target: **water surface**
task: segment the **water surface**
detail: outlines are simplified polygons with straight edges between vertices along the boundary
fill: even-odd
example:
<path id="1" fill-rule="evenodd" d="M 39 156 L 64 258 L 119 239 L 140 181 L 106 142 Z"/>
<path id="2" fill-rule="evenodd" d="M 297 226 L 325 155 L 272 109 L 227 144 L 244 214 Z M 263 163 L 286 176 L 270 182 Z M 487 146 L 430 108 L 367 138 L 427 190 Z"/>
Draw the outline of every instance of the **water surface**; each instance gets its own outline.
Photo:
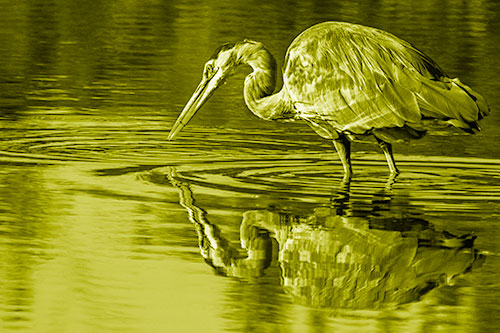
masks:
<path id="1" fill-rule="evenodd" d="M 425 1 L 416 6 L 389 1 L 331 1 L 327 5 L 306 1 L 277 4 L 248 1 L 231 2 L 159 1 L 55 1 L 0 1 L 0 221 L 0 328 L 7 331 L 181 331 L 310 332 L 409 331 L 482 332 L 495 331 L 500 321 L 500 213 L 500 161 L 498 99 L 500 67 L 499 6 L 495 1 Z M 305 124 L 264 122 L 255 118 L 243 105 L 242 83 L 247 70 L 243 70 L 218 91 L 173 143 L 166 140 L 169 129 L 198 82 L 205 61 L 220 43 L 248 38 L 264 41 L 281 66 L 287 45 L 302 29 L 325 20 L 347 21 L 383 28 L 417 45 L 449 72 L 482 93 L 494 112 L 482 123 L 483 131 L 474 136 L 446 130 L 429 133 L 424 139 L 393 147 L 402 173 L 396 180 L 389 179 L 385 159 L 375 144 L 353 144 L 354 178 L 349 186 L 342 181 L 342 167 L 331 144 L 318 137 Z"/>

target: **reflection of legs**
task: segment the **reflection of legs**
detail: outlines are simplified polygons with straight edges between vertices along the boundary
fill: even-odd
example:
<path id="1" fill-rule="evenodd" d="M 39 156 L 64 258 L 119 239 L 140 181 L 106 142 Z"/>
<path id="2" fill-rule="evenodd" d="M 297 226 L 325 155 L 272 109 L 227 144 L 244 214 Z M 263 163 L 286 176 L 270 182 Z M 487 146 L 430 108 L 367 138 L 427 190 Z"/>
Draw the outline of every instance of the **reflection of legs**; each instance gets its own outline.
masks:
<path id="1" fill-rule="evenodd" d="M 333 140 L 333 142 L 337 151 L 343 166 L 345 172 L 344 177 L 344 179 L 350 179 L 352 172 L 350 153 L 350 142 L 345 136 L 341 135 L 337 139 Z"/>
<path id="2" fill-rule="evenodd" d="M 379 145 L 383 151 L 387 160 L 388 165 L 391 173 L 391 175 L 396 175 L 400 172 L 399 171 L 396 166 L 394 159 L 392 150 L 392 146 L 391 144 L 380 139 L 376 137 L 375 137 Z"/>
<path id="3" fill-rule="evenodd" d="M 350 191 L 350 179 L 344 178 L 334 193 L 333 191 L 330 201 L 330 207 L 333 211 L 335 215 L 342 216 L 351 216 L 351 212 Z"/>
<path id="4" fill-rule="evenodd" d="M 398 173 L 391 173 L 385 185 L 385 190 L 390 194 L 388 195 L 392 195 L 393 187 L 393 186 L 396 182 L 398 175 Z"/>

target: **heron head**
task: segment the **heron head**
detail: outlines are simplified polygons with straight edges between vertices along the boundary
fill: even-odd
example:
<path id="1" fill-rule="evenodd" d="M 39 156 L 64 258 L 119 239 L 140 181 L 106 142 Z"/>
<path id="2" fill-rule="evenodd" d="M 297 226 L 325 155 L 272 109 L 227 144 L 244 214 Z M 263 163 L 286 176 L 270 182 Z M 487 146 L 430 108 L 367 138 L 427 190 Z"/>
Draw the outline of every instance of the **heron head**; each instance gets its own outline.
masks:
<path id="1" fill-rule="evenodd" d="M 217 48 L 212 56 L 205 64 L 201 81 L 174 124 L 168 136 L 168 140 L 172 140 L 191 119 L 195 114 L 210 97 L 213 93 L 224 81 L 227 76 L 233 73 L 234 68 L 238 65 L 237 57 L 233 51 L 235 44 L 227 43 Z"/>

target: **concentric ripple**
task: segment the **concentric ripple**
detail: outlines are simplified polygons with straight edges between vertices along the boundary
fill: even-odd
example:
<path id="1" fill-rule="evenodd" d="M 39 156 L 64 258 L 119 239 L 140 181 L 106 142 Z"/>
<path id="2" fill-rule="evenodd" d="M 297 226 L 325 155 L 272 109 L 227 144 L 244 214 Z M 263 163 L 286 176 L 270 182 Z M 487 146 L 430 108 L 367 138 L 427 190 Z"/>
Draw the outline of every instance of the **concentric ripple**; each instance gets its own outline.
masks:
<path id="1" fill-rule="evenodd" d="M 249 130 L 224 130 L 190 127 L 175 141 L 166 141 L 167 131 L 161 118 L 110 121 L 106 118 L 88 123 L 84 116 L 75 116 L 74 127 L 65 127 L 43 121 L 28 130 L 25 124 L 3 130 L 0 144 L 0 163 L 30 163 L 35 164 L 90 163 L 91 169 L 99 175 L 113 175 L 129 173 L 136 173 L 139 178 L 154 183 L 168 183 L 165 177 L 170 167 L 175 166 L 178 177 L 212 193 L 219 190 L 234 196 L 266 194 L 272 193 L 290 197 L 330 197 L 342 184 L 342 169 L 334 150 L 328 143 L 319 139 L 313 133 L 288 135 L 283 132 L 261 132 Z M 396 155 L 402 173 L 395 182 L 396 186 L 404 187 L 413 192 L 422 200 L 435 200 L 460 205 L 466 200 L 469 204 L 481 201 L 500 202 L 500 159 L 486 159 L 460 158 L 436 156 Z M 355 174 L 351 182 L 351 188 L 361 193 L 375 189 L 383 189 L 394 181 L 389 178 L 385 158 L 373 148 L 370 152 L 359 150 L 353 154 L 353 166 Z"/>
<path id="2" fill-rule="evenodd" d="M 305 196 L 328 197 L 343 184 L 342 175 L 342 168 L 337 160 L 317 157 L 312 154 L 299 154 L 283 159 L 270 158 L 264 155 L 255 155 L 255 159 L 201 162 L 176 167 L 177 178 L 204 188 L 227 191 L 240 194 L 279 193 L 289 196 Z M 417 191 L 420 199 L 491 201 L 500 201 L 500 161 L 492 160 L 480 160 L 474 161 L 445 158 L 436 159 L 428 157 L 406 156 L 398 156 L 403 173 L 395 180 L 395 185 Z M 385 162 L 379 156 L 366 154 L 357 158 L 356 165 L 357 172 L 351 182 L 351 189 L 361 191 L 365 190 L 369 192 L 376 188 L 382 189 L 394 182 L 387 174 Z M 170 173 L 169 168 L 160 167 L 146 172 L 141 176 L 156 174 L 152 179 L 159 179 L 158 175 Z"/>
<path id="3" fill-rule="evenodd" d="M 185 131 L 179 140 L 170 142 L 166 140 L 168 130 L 161 118 L 146 119 L 142 121 L 110 120 L 104 117 L 99 121 L 98 117 L 87 122 L 85 117 L 81 118 L 76 116 L 72 127 L 63 127 L 55 121 L 50 122 L 42 121 L 34 126 L 21 123 L 14 123 L 12 128 L 3 128 L 0 137 L 0 162 L 48 163 L 73 162 L 106 162 L 148 164 L 177 164 L 187 162 L 253 158 L 254 153 L 287 157 L 287 152 L 294 154 L 298 151 L 302 151 L 307 139 L 312 135 L 293 141 L 282 139 L 287 137 L 281 133 L 256 134 L 249 132 L 227 131 L 220 133 L 216 129 L 191 127 L 189 131 Z M 323 143 L 317 139 L 316 143 L 307 143 L 311 150 L 322 150 Z"/>

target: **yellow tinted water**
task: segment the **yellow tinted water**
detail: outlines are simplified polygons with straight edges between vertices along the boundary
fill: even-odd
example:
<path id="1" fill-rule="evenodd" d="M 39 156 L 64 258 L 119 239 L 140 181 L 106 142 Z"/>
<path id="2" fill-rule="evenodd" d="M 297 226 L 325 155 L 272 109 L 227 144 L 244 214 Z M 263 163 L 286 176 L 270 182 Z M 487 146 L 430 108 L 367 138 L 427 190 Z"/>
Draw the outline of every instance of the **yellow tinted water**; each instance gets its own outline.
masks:
<path id="1" fill-rule="evenodd" d="M 53 331 L 221 332 L 394 331 L 408 332 L 447 331 L 493 331 L 498 325 L 500 310 L 499 260 L 500 156 L 497 127 L 500 120 L 495 112 L 485 119 L 482 132 L 474 136 L 453 132 L 433 132 L 420 141 L 394 147 L 401 175 L 395 180 L 389 178 L 384 157 L 374 144 L 353 144 L 354 178 L 349 186 L 342 182 L 342 168 L 332 147 L 303 125 L 258 121 L 246 110 L 241 95 L 244 72 L 231 79 L 180 134 L 177 141 L 166 142 L 168 131 L 199 79 L 204 61 L 220 43 L 247 37 L 264 41 L 281 65 L 286 48 L 295 35 L 311 24 L 332 19 L 377 26 L 407 39 L 433 57 L 446 70 L 483 93 L 494 110 L 498 102 L 498 5 L 494 1 L 405 4 L 364 1 L 257 5 L 254 1 L 205 3 L 180 1 L 162 2 L 30 1 L 2 2 L 0 14 L 0 265 L 0 330 Z"/>

